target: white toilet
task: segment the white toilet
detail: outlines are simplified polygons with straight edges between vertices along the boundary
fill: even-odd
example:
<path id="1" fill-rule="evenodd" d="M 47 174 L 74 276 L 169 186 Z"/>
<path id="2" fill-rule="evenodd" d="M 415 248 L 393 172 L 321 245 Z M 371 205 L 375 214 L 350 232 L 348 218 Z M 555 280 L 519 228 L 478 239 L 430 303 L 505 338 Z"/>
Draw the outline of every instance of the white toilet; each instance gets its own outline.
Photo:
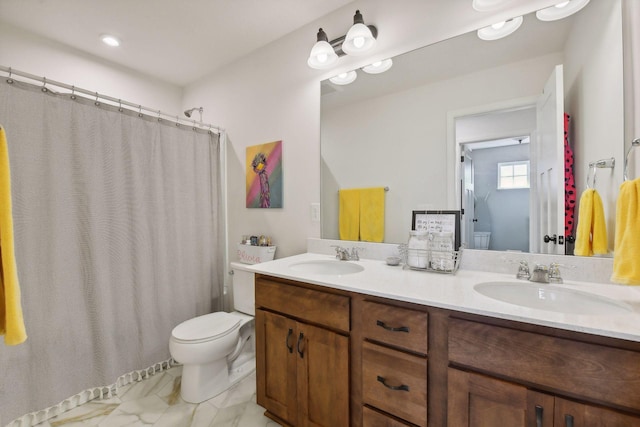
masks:
<path id="1" fill-rule="evenodd" d="M 183 365 L 181 389 L 181 397 L 188 403 L 198 403 L 213 398 L 255 370 L 255 326 L 254 322 L 255 310 L 254 273 L 246 270 L 246 266 L 238 263 L 230 263 L 233 271 L 233 290 L 234 312 L 217 312 L 199 316 L 181 323 L 172 330 L 169 346 L 171 355 L 175 360 Z"/>

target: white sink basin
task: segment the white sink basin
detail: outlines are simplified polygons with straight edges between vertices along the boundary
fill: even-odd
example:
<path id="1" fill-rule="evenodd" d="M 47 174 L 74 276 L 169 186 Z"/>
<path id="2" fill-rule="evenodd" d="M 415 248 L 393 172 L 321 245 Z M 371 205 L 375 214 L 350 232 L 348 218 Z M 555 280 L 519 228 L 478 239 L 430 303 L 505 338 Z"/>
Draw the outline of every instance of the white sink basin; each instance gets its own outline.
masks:
<path id="1" fill-rule="evenodd" d="M 517 305 L 538 309 L 563 313 L 590 315 L 602 315 L 623 314 L 632 311 L 631 307 L 623 303 L 597 295 L 560 287 L 563 285 L 552 285 L 521 281 L 513 282 L 489 282 L 479 283 L 474 286 L 475 291 L 490 298 Z"/>
<path id="2" fill-rule="evenodd" d="M 358 264 L 346 261 L 330 260 L 317 260 L 313 261 L 306 261 L 290 265 L 289 268 L 293 270 L 301 273 L 325 275 L 344 275 L 356 273 L 363 271 L 364 267 Z"/>

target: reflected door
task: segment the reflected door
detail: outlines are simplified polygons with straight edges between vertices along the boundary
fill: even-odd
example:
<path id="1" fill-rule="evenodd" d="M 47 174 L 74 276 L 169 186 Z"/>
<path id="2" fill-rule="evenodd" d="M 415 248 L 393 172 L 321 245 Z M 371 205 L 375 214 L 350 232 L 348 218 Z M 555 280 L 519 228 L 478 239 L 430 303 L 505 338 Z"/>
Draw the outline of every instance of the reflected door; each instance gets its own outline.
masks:
<path id="1" fill-rule="evenodd" d="M 536 154 L 535 175 L 537 200 L 532 204 L 531 211 L 536 227 L 532 241 L 538 247 L 533 247 L 532 251 L 551 254 L 564 254 L 564 134 L 563 69 L 562 65 L 557 65 L 545 85 L 544 90 L 537 103 L 537 142 Z"/>
<path id="2" fill-rule="evenodd" d="M 467 248 L 473 249 L 475 247 L 474 242 L 474 225 L 476 221 L 475 216 L 475 208 L 474 177 L 473 160 L 469 151 L 465 148 L 462 160 L 461 169 L 463 180 L 462 185 L 462 205 L 464 208 L 464 212 L 462 220 L 463 228 L 462 232 L 464 237 L 463 242 L 467 242 Z"/>

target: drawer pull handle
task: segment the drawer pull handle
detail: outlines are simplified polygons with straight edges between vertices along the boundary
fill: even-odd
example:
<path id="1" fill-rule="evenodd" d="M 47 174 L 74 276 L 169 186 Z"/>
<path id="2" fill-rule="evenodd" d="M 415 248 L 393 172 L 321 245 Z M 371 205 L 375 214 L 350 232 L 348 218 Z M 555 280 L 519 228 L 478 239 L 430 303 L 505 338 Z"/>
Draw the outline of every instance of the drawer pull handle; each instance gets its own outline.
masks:
<path id="1" fill-rule="evenodd" d="M 536 421 L 536 427 L 543 427 L 543 407 L 539 405 L 536 405 L 535 407 Z"/>
<path id="2" fill-rule="evenodd" d="M 293 345 L 291 345 L 290 346 L 289 341 L 293 333 L 293 329 L 291 328 L 289 328 L 285 343 L 286 346 L 289 351 L 290 354 L 293 353 Z"/>
<path id="3" fill-rule="evenodd" d="M 404 326 L 400 327 L 391 327 L 386 325 L 383 321 L 377 320 L 376 324 L 386 330 L 394 332 L 409 332 L 409 327 Z"/>
<path id="4" fill-rule="evenodd" d="M 573 416 L 569 414 L 565 414 L 565 427 L 574 427 L 574 420 Z"/>
<path id="5" fill-rule="evenodd" d="M 381 382 L 384 386 L 392 390 L 403 391 L 409 391 L 409 386 L 407 385 L 394 386 L 390 385 L 387 384 L 385 378 L 381 377 L 382 376 L 377 376 L 377 381 Z"/>
<path id="6" fill-rule="evenodd" d="M 300 356 L 300 358 L 304 358 L 304 353 L 302 349 L 301 348 L 301 344 L 304 338 L 304 335 L 301 331 L 297 342 L 297 351 Z"/>

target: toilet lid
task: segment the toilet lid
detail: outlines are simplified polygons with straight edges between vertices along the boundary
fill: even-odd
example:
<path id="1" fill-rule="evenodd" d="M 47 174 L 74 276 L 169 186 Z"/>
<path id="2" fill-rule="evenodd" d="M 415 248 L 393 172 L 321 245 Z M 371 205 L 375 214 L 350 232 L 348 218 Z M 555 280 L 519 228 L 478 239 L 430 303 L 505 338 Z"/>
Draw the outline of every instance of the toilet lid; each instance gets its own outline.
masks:
<path id="1" fill-rule="evenodd" d="M 212 340 L 230 333 L 240 326 L 241 319 L 226 312 L 217 312 L 200 316 L 186 321 L 175 327 L 172 332 L 172 336 L 176 339 L 183 341 L 203 341 Z"/>

